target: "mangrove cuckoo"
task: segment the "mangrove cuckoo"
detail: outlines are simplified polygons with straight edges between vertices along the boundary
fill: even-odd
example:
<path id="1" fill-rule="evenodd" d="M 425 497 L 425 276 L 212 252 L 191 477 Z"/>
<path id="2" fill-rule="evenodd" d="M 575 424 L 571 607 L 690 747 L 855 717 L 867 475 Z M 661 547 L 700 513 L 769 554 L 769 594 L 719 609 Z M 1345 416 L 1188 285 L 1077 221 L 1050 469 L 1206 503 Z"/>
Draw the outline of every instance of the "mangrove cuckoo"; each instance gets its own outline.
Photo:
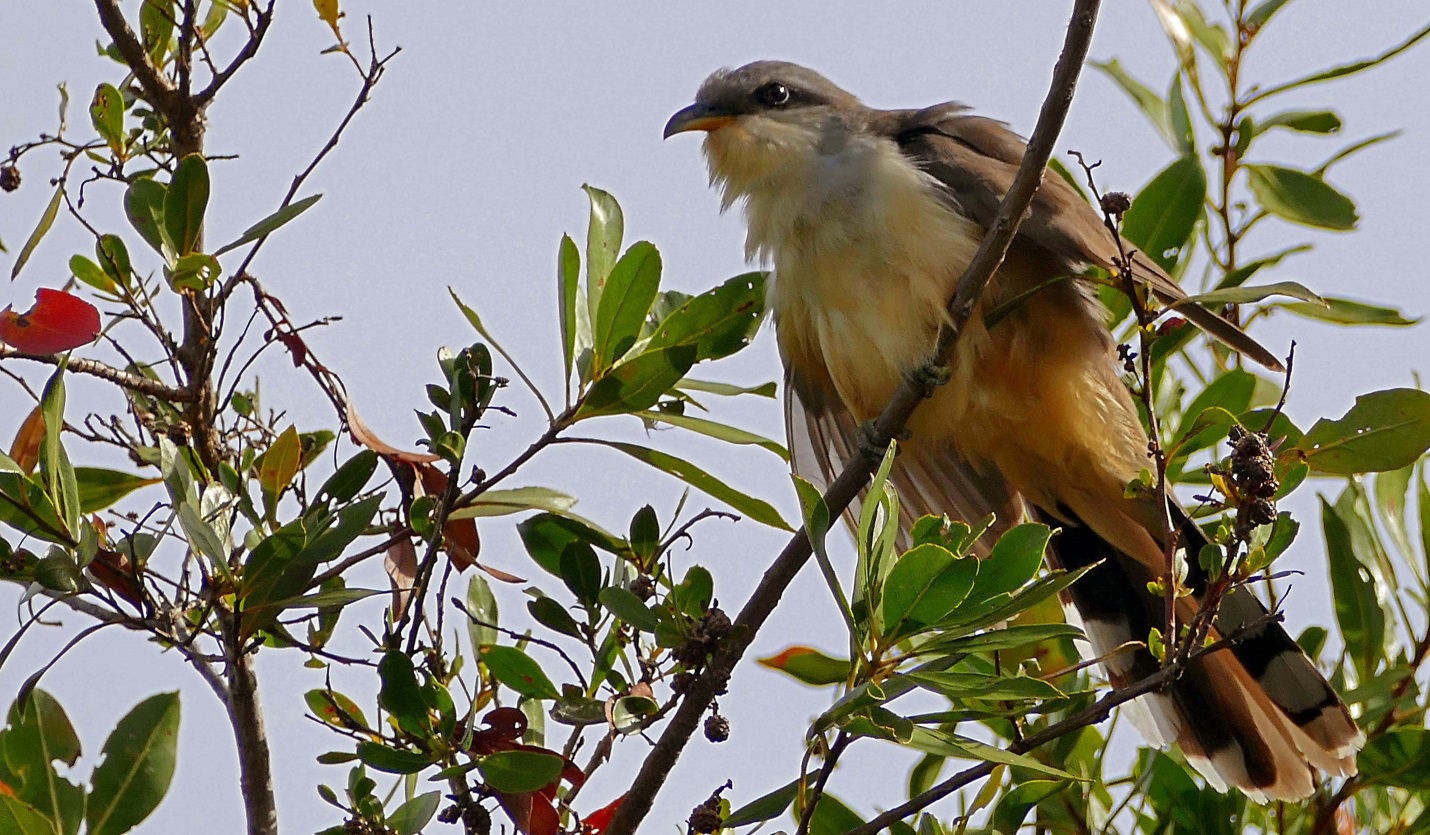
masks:
<path id="1" fill-rule="evenodd" d="M 786 425 L 796 473 L 827 485 L 859 443 L 858 425 L 879 415 L 905 374 L 928 363 L 954 286 L 980 243 L 1025 151 L 1025 143 L 1002 123 L 972 114 L 957 102 L 904 110 L 874 110 L 821 75 L 791 63 L 763 61 L 712 74 L 665 127 L 665 135 L 702 130 L 710 176 L 725 209 L 741 203 L 747 220 L 746 256 L 772 265 L 768 297 L 784 367 Z M 995 513 L 993 534 L 1030 516 L 1057 528 L 1046 555 L 1050 566 L 1072 569 L 1103 561 L 1071 587 L 1065 600 L 1079 616 L 1099 658 L 1165 625 L 1164 602 L 1147 585 L 1165 574 L 1166 519 L 1161 501 L 1125 488 L 1149 465 L 1148 442 L 1127 386 L 1120 377 L 1105 312 L 1087 280 L 1055 280 L 1096 267 L 1113 270 L 1120 248 L 1099 213 L 1054 172 L 1046 173 L 1005 259 L 955 343 L 946 383 L 915 411 L 893 473 L 905 526 L 926 513 L 974 522 Z M 1250 591 L 1236 587 L 1223 601 L 1212 635 L 1242 631 L 1239 645 L 1197 658 L 1170 688 L 1129 703 L 1135 722 L 1154 745 L 1176 741 L 1189 761 L 1219 790 L 1232 785 L 1257 801 L 1302 799 L 1313 792 L 1315 768 L 1336 776 L 1352 774 L 1363 737 L 1327 680 Z M 1171 522 L 1193 595 L 1178 601 L 1178 619 L 1188 623 L 1210 581 L 1195 557 L 1208 538 L 1179 507 Z M 1178 312 L 1214 337 L 1269 368 L 1280 368 L 1275 356 L 1216 313 L 1192 304 Z M 1109 656 L 1103 664 L 1114 687 L 1135 681 L 1158 668 L 1149 650 L 1138 646 Z M 1154 261 L 1135 254 L 1131 277 L 1164 305 L 1186 296 Z M 995 308 L 1006 314 L 991 324 L 982 315 Z"/>

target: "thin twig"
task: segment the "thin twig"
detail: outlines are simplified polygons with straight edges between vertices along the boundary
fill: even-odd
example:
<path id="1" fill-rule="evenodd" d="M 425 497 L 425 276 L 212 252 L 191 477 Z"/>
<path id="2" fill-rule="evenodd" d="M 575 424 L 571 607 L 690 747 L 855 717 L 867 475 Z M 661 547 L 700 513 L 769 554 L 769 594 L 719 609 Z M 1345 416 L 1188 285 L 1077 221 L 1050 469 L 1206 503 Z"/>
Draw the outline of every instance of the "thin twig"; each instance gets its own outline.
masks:
<path id="1" fill-rule="evenodd" d="M 948 308 L 949 320 L 940 330 L 934 355 L 936 364 L 945 361 L 1016 234 L 1022 216 L 1039 184 L 1066 116 L 1089 45 L 1100 0 L 1077 0 L 1047 97 L 1017 172 L 976 254 L 959 280 Z M 640 769 L 607 831 L 611 835 L 624 835 L 635 832 L 692 734 L 711 699 L 726 686 L 734 667 L 811 553 L 809 534 L 801 526 L 768 569 L 737 618 L 726 644 L 720 648 L 704 673 L 691 686 Z M 872 427 L 870 444 L 862 444 L 823 496 L 832 519 L 844 510 L 868 481 L 878 461 L 874 450 L 886 448 L 889 442 L 900 435 L 915 407 L 926 397 L 926 386 L 906 378 Z"/>
<path id="2" fill-rule="evenodd" d="M 92 376 L 115 383 L 125 388 L 171 402 L 191 402 L 196 398 L 192 391 L 167 385 L 162 382 L 118 369 L 96 360 L 70 357 L 60 354 L 38 354 L 20 351 L 10 346 L 0 345 L 0 360 L 11 359 L 22 359 L 57 366 L 64 362 L 67 371 Z"/>

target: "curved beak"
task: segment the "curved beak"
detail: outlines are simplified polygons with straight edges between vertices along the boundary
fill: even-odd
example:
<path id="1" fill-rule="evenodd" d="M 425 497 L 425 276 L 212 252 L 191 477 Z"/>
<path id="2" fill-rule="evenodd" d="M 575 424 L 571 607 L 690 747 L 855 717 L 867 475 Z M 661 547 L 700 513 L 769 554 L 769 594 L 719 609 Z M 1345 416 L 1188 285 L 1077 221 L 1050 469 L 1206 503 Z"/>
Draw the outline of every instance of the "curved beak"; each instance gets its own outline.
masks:
<path id="1" fill-rule="evenodd" d="M 676 112 L 665 125 L 663 137 L 668 138 L 675 134 L 690 131 L 713 131 L 734 121 L 734 114 L 705 104 L 695 103 Z"/>

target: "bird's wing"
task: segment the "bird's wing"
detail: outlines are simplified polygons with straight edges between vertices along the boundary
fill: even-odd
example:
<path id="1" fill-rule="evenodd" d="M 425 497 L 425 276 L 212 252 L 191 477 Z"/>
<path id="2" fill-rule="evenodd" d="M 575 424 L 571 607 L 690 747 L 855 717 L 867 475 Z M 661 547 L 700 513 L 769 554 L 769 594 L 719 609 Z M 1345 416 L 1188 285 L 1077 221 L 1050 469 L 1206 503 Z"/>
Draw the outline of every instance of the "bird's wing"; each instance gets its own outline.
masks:
<path id="1" fill-rule="evenodd" d="M 1000 122 L 970 114 L 960 105 L 950 103 L 921 110 L 889 111 L 874 117 L 872 128 L 896 141 L 906 156 L 943 186 L 946 199 L 964 216 L 988 227 L 1013 180 L 1026 148 L 1024 141 Z M 1099 212 L 1055 172 L 1047 171 L 1020 226 L 1015 244 L 1032 244 L 1073 264 L 1089 264 L 1110 270 L 1120 253 Z M 1272 370 L 1282 370 L 1277 356 L 1215 312 L 1194 303 L 1178 306 L 1177 311 L 1210 335 Z M 1133 253 L 1133 278 L 1146 286 L 1165 304 L 1174 304 L 1188 296 L 1156 263 L 1124 241 L 1124 246 Z"/>
<path id="2" fill-rule="evenodd" d="M 997 473 L 978 471 L 947 444 L 912 443 L 901 448 L 890 475 L 899 498 L 901 538 L 907 546 L 907 533 L 915 520 L 927 515 L 946 516 L 976 527 L 991 514 L 994 522 L 974 546 L 975 553 L 985 557 L 998 535 L 1024 518 L 1023 502 Z M 857 451 L 858 422 L 834 393 L 827 380 L 810 379 L 814 374 L 786 371 L 784 402 L 786 431 L 794 472 L 824 491 Z M 845 512 L 851 531 L 857 531 L 862 495 Z"/>

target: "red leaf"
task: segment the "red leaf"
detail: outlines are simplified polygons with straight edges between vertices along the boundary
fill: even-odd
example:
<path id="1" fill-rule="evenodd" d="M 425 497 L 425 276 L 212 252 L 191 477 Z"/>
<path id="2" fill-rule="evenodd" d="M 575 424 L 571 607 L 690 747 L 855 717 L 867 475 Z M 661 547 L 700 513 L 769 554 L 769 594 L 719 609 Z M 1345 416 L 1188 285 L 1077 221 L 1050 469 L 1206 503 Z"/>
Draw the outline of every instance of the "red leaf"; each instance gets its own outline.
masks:
<path id="1" fill-rule="evenodd" d="M 587 815 L 581 822 L 583 835 L 602 835 L 627 795 L 623 794 L 607 805 Z"/>
<path id="2" fill-rule="evenodd" d="M 63 291 L 43 288 L 36 291 L 36 303 L 24 314 L 16 314 L 9 305 L 0 314 L 0 340 L 23 352 L 38 354 L 52 354 L 66 351 L 89 344 L 97 338 L 100 330 L 100 317 L 96 308 L 78 297 Z"/>
<path id="3" fill-rule="evenodd" d="M 439 460 L 439 455 L 400 450 L 385 443 L 372 432 L 361 419 L 350 401 L 347 406 L 346 418 L 354 440 L 363 446 L 385 457 L 412 463 L 431 462 Z"/>
<path id="4" fill-rule="evenodd" d="M 136 606 L 142 606 L 143 596 L 128 556 L 122 553 L 106 549 L 99 549 L 94 559 L 87 568 L 100 584 L 113 591 Z"/>

